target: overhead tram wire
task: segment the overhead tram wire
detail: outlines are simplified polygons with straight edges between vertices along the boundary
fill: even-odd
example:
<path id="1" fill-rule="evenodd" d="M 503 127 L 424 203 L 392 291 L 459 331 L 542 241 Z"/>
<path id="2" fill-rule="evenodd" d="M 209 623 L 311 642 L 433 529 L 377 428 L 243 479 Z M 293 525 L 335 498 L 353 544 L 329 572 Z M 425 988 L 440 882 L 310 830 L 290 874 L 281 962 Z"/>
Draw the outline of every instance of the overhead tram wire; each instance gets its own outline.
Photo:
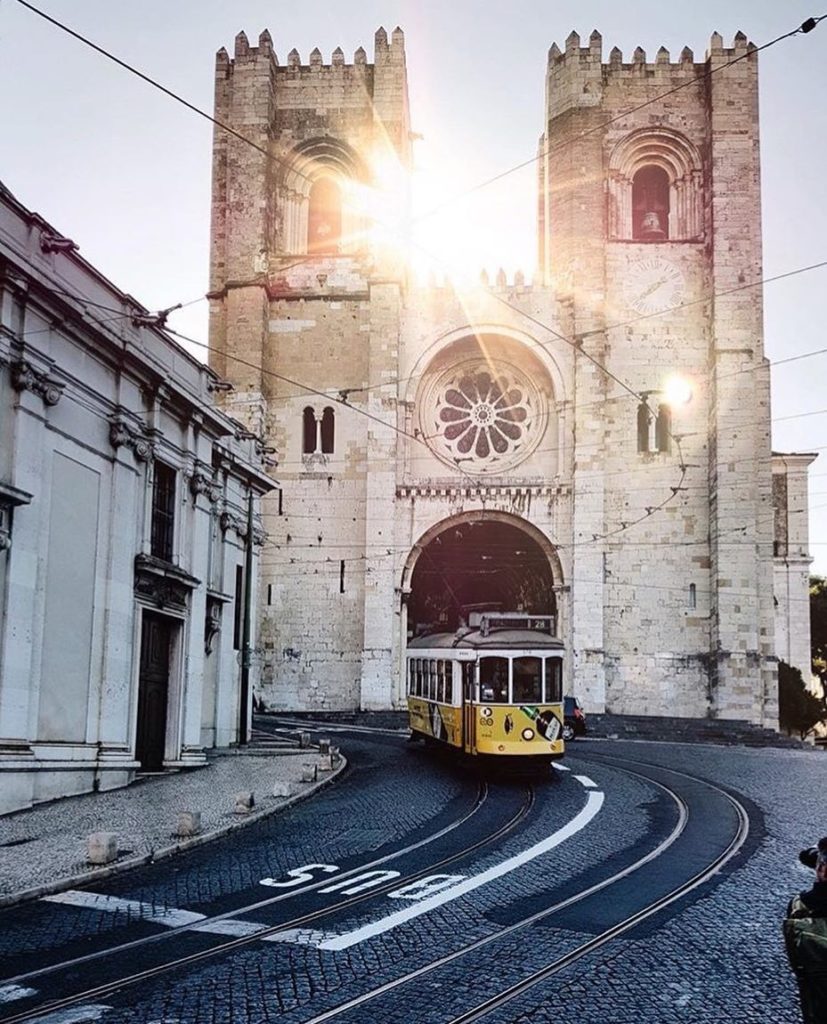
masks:
<path id="1" fill-rule="evenodd" d="M 249 145 L 265 156 L 271 157 L 278 163 L 284 166 L 289 166 L 282 160 L 263 147 L 238 132 L 230 126 L 220 121 L 128 63 L 94 42 L 25 0 L 17 0 L 17 2 L 40 17 L 159 90 L 216 126 Z M 798 27 L 721 65 L 706 72 L 702 78 L 706 78 L 735 64 L 788 38 L 812 31 L 827 15 L 808 18 Z M 653 98 L 626 110 L 601 124 L 585 130 L 576 136 L 574 142 L 608 126 L 620 119 L 647 107 L 695 83 L 696 79 L 681 84 Z M 542 155 L 548 155 L 549 149 L 531 159 L 513 167 L 484 182 L 475 186 L 460 195 L 470 194 L 517 170 L 536 162 Z M 592 358 L 593 362 L 632 395 L 640 400 L 641 397 L 597 361 Z M 567 340 L 549 328 L 546 324 L 544 328 L 562 339 Z M 512 305 L 511 308 L 525 316 L 531 317 Z M 434 210 L 443 208 L 449 203 L 443 203 Z M 494 296 L 509 305 L 501 296 Z M 306 176 L 297 171 L 305 180 L 309 180 Z M 540 321 L 534 320 L 538 326 L 543 326 Z M 747 285 L 739 287 L 750 287 L 756 285 Z"/>
<path id="2" fill-rule="evenodd" d="M 712 75 L 794 36 L 811 32 L 827 15 L 807 18 L 800 26 L 744 53 L 730 61 L 709 70 L 703 75 L 680 84 L 644 102 L 623 111 L 611 118 L 581 132 L 565 144 L 567 146 L 607 127 L 620 120 L 707 78 Z M 416 218 L 416 222 L 428 219 L 460 200 L 489 186 L 520 170 L 530 166 L 551 155 L 563 146 L 559 144 L 556 148 L 548 147 L 534 156 L 515 165 L 453 196 Z"/>
<path id="3" fill-rule="evenodd" d="M 42 18 L 164 93 L 218 127 L 254 148 L 265 156 L 272 156 L 277 163 L 285 163 L 269 151 L 239 133 L 229 125 L 224 124 L 150 77 L 69 27 L 32 5 L 26 0 L 16 1 Z M 639 401 L 647 406 L 647 397 L 636 392 L 621 379 L 582 348 L 582 344 L 567 338 L 524 311 L 513 305 L 502 297 L 490 292 L 494 298 L 543 329 L 574 347 L 578 351 Z M 800 33 L 811 31 L 826 15 L 816 19 L 810 18 L 797 28 L 762 45 L 746 52 L 723 65 L 706 72 L 707 77 L 775 44 Z M 594 536 L 593 541 L 611 536 L 641 522 L 655 513 L 676 496 L 685 477 L 686 469 L 681 452 L 679 438 L 669 432 L 677 447 L 680 459 L 681 480 L 677 486 L 671 488 L 672 493 L 658 505 L 647 509 L 645 515 L 630 523 L 624 524 L 617 530 Z M 627 116 L 684 88 L 692 82 L 686 82 L 662 94 L 619 114 L 600 125 L 586 130 L 576 137 L 575 141 L 597 130 L 604 128 L 619 118 Z M 365 410 L 359 410 L 364 414 L 401 434 L 420 440 L 420 438 L 408 434 L 397 426 L 372 415 Z M 505 176 L 518 168 L 511 169 L 471 189 L 469 193 Z M 551 151 L 547 149 L 535 157 L 519 166 L 525 166 L 533 163 L 542 156 L 548 155 Z M 348 406 L 346 399 L 331 397 L 328 400 Z M 177 336 L 192 343 L 198 344 L 194 339 L 178 334 Z M 329 397 L 316 389 L 306 388 L 309 392 Z M 281 378 L 297 386 L 302 385 L 287 378 Z"/>
<path id="4" fill-rule="evenodd" d="M 425 435 L 413 435 L 395 425 L 376 417 L 364 410 L 352 405 L 344 399 L 331 396 L 325 392 L 320 391 L 264 368 L 226 352 L 214 348 L 211 350 L 217 352 L 262 372 L 284 380 L 298 387 L 302 387 L 307 392 L 314 393 L 332 402 L 342 405 L 370 418 L 391 429 L 395 432 L 424 444 L 427 439 Z M 581 541 L 569 546 L 581 546 L 608 537 L 614 536 L 645 520 L 669 503 L 684 487 L 680 484 L 669 489 L 673 492 L 660 503 L 654 506 L 648 506 L 643 516 L 628 522 L 622 522 L 619 527 L 603 534 L 593 536 L 592 541 Z M 209 345 L 167 328 L 168 333 L 197 346 L 210 349 Z M 457 470 L 475 486 L 479 486 L 479 481 L 477 477 L 467 473 L 458 466 Z M 80 296 L 75 296 L 65 291 L 63 294 L 74 297 L 81 303 L 86 301 Z M 682 480 L 685 476 L 685 471 L 689 467 L 682 463 Z M 99 308 L 109 309 L 112 307 L 105 307 L 98 303 L 91 303 Z M 673 440 L 675 440 L 680 452 L 680 440 L 673 435 Z M 561 335 L 557 335 L 569 344 L 573 344 L 570 340 Z M 634 390 L 624 385 L 631 394 L 636 395 Z M 595 365 L 601 366 L 599 360 Z M 122 314 L 117 318 L 124 318 Z M 522 312 L 517 308 L 517 312 Z"/>
<path id="5" fill-rule="evenodd" d="M 47 13 L 25 0 L 16 0 L 19 4 L 67 34 L 163 93 L 188 109 L 257 151 L 262 155 L 272 159 L 277 163 L 292 170 L 300 177 L 309 182 L 309 177 L 277 156 L 268 149 L 258 144 L 227 124 L 219 120 L 127 62 Z"/>

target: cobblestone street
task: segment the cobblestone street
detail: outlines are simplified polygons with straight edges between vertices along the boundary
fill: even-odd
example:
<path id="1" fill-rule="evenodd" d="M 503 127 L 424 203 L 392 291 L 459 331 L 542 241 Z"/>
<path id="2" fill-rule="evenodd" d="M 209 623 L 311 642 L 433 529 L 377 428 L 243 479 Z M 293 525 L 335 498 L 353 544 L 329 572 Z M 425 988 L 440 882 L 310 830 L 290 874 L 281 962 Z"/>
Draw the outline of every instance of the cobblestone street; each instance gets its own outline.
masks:
<path id="1" fill-rule="evenodd" d="M 405 743 L 403 736 L 355 731 L 338 734 L 350 766 L 334 785 L 304 802 L 204 846 L 78 890 L 8 909 L 2 915 L 2 1009 L 5 1017 L 21 1021 L 46 1001 L 70 1000 L 41 1020 L 104 1020 L 108 1023 L 274 1021 L 302 1024 L 328 1014 L 344 1022 L 406 1021 L 445 1024 L 578 949 L 697 873 L 738 824 L 731 797 L 745 810 L 750 828 L 738 851 L 712 878 L 626 932 L 579 956 L 485 1016 L 505 1023 L 601 1021 L 617 1024 L 662 1024 L 663 1020 L 798 1022 L 797 995 L 782 950 L 780 922 L 788 896 L 810 884 L 809 874 L 797 861 L 798 850 L 825 831 L 812 795 L 827 782 L 827 761 L 817 752 L 595 740 L 572 743 L 564 768 L 545 779 L 491 779 Z M 124 986 L 116 981 L 147 972 Z"/>

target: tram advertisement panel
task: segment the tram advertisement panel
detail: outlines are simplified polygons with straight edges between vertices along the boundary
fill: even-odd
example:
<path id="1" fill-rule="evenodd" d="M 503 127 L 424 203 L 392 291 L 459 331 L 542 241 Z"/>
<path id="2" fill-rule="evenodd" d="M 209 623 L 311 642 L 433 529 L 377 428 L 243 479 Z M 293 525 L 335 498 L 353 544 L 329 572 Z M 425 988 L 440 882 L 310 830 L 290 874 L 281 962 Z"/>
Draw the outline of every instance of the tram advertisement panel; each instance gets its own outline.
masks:
<path id="1" fill-rule="evenodd" d="M 453 706 L 442 705 L 409 695 L 408 703 L 411 728 L 424 735 L 457 747 L 462 745 L 462 708 Z"/>
<path id="2" fill-rule="evenodd" d="M 474 708 L 476 715 L 476 749 L 480 753 L 522 755 L 541 754 L 563 754 L 562 727 L 563 710 L 559 704 L 540 706 L 531 705 L 509 706 L 481 704 Z"/>

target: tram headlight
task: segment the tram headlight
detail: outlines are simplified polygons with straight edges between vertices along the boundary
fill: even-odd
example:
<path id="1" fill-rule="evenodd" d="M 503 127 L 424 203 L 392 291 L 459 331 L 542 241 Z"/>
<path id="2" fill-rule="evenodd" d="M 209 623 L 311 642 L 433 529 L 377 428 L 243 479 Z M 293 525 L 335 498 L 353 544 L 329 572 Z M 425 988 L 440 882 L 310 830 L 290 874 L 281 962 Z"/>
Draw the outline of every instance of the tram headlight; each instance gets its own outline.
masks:
<path id="1" fill-rule="evenodd" d="M 521 735 L 523 740 L 528 741 L 532 740 L 536 734 L 533 729 L 527 727 L 523 729 Z"/>
<path id="2" fill-rule="evenodd" d="M 482 709 L 482 718 L 490 718 L 492 715 L 492 711 L 490 707 L 486 707 Z"/>

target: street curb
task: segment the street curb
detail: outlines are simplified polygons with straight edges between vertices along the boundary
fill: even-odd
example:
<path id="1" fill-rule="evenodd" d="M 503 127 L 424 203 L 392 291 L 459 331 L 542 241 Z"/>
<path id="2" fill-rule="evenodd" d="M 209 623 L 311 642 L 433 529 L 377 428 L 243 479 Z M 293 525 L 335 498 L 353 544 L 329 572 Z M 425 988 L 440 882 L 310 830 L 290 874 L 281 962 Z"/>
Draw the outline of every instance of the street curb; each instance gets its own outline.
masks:
<path id="1" fill-rule="evenodd" d="M 37 899 L 73 888 L 90 884 L 125 872 L 129 870 L 162 860 L 198 847 L 277 813 L 314 795 L 331 785 L 348 765 L 347 759 L 340 754 L 340 763 L 328 777 L 297 794 L 283 800 L 274 807 L 266 808 L 213 830 L 137 857 L 133 857 L 110 866 L 82 873 L 50 883 L 24 890 L 8 896 L 0 896 L 0 908 L 6 908 Z"/>

